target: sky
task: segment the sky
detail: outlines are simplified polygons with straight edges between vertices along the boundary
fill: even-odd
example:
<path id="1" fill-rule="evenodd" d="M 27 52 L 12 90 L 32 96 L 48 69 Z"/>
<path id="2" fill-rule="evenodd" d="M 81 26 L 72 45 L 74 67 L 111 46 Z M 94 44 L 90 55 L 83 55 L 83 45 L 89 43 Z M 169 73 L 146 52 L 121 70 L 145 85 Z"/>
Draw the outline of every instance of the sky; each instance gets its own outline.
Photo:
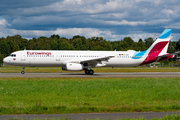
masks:
<path id="1" fill-rule="evenodd" d="M 36 37 L 44 36 L 49 37 L 54 34 L 57 34 L 61 37 L 71 38 L 75 35 L 85 36 L 86 38 L 95 37 L 102 37 L 107 40 L 114 41 L 120 40 L 126 37 L 131 37 L 134 41 L 138 41 L 140 38 L 143 40 L 149 37 L 156 38 L 162 33 L 164 29 L 172 29 L 172 41 L 178 41 L 180 37 L 180 0 L 27 0 L 2 0 L 0 3 L 0 38 L 20 34 L 23 38 L 30 39 Z"/>

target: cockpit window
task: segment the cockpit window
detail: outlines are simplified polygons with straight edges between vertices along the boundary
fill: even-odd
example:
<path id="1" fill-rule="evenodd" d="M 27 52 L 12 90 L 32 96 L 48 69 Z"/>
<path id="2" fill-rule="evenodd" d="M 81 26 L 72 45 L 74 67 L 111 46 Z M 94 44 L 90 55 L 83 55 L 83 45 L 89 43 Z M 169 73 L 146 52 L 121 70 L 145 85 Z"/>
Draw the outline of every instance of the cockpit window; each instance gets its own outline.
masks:
<path id="1" fill-rule="evenodd" d="M 16 54 L 10 54 L 11 57 L 16 57 Z"/>

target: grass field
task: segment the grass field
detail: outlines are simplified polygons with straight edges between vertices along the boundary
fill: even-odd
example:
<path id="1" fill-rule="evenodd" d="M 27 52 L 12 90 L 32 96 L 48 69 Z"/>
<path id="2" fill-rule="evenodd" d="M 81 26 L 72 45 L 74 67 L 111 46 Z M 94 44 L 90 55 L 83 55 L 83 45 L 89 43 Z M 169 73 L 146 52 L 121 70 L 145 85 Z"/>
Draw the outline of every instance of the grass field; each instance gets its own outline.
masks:
<path id="1" fill-rule="evenodd" d="M 44 114 L 67 113 L 83 113 L 106 112 L 130 112 L 153 111 L 176 111 L 180 110 L 180 78 L 0 78 L 0 114 Z"/>
<path id="2" fill-rule="evenodd" d="M 94 73 L 99 72 L 180 72 L 180 68 L 178 67 L 162 67 L 158 68 L 142 67 L 113 67 L 115 68 L 107 67 L 102 67 L 100 68 L 94 68 L 92 69 L 96 72 Z M 50 72 L 55 73 L 59 73 L 66 72 L 68 71 L 63 71 L 62 72 L 61 67 L 26 67 L 25 70 L 26 73 L 52 73 Z M 4 67 L 0 67 L 0 73 L 20 73 L 22 71 L 22 67 L 10 66 L 6 66 Z M 71 70 L 70 72 L 72 72 Z M 83 72 L 82 70 L 81 72 Z"/>

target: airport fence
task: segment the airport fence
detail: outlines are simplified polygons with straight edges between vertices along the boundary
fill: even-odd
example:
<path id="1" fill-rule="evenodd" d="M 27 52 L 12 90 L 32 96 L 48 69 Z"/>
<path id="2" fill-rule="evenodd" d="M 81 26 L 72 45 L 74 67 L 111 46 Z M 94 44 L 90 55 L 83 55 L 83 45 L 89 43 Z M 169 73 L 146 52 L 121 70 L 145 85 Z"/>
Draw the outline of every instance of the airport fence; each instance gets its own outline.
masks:
<path id="1" fill-rule="evenodd" d="M 180 67 L 180 64 L 172 63 L 167 64 L 159 63 L 152 63 L 150 64 L 141 66 L 144 67 L 156 68 L 165 67 Z"/>

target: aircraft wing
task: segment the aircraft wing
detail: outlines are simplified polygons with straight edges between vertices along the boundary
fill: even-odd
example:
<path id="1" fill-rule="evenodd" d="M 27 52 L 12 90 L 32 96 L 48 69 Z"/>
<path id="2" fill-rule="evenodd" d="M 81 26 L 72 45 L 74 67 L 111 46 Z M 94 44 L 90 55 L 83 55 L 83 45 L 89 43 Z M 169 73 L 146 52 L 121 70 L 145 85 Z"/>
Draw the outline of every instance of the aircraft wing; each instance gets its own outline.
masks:
<path id="1" fill-rule="evenodd" d="M 93 59 L 81 60 L 81 63 L 96 62 L 97 64 L 97 62 L 106 61 L 111 58 L 116 57 L 114 56 L 108 56 L 106 57 L 97 58 Z"/>
<path id="2" fill-rule="evenodd" d="M 78 63 L 82 64 L 87 63 L 93 65 L 91 64 L 95 65 L 102 62 L 103 61 L 107 61 L 111 58 L 116 57 L 114 56 L 105 56 L 107 57 L 95 58 L 91 59 L 79 60 L 81 61 L 77 60 L 79 61 L 75 60 L 70 60 L 62 62 L 65 64 L 68 63 Z"/>
<path id="3" fill-rule="evenodd" d="M 99 66 L 103 66 L 107 65 L 101 62 L 103 61 L 107 61 L 111 58 L 116 57 L 114 56 L 108 56 L 104 57 L 92 59 L 82 60 L 79 62 L 83 64 L 85 63 L 89 63 L 87 64 L 90 65 L 98 67 L 98 66 L 101 67 Z"/>

